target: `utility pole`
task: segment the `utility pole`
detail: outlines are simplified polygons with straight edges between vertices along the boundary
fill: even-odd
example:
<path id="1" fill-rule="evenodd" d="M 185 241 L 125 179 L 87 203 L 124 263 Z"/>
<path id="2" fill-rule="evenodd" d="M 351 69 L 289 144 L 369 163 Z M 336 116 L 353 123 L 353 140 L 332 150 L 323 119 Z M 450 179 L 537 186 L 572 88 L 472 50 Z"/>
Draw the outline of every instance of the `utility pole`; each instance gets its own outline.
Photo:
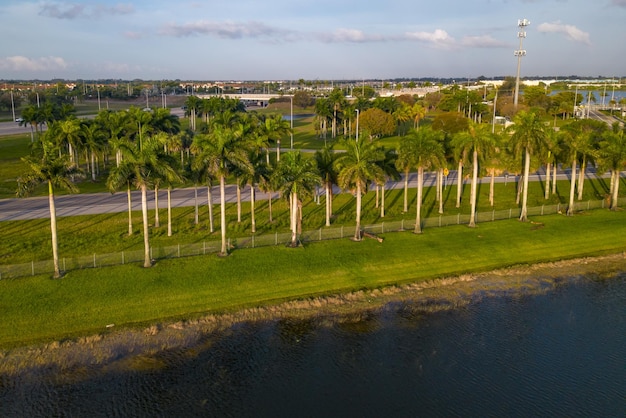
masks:
<path id="1" fill-rule="evenodd" d="M 519 46 L 519 50 L 514 51 L 514 55 L 518 58 L 517 63 L 517 70 L 515 90 L 514 99 L 514 105 L 517 109 L 518 102 L 519 90 L 520 78 L 521 58 L 526 55 L 526 50 L 523 50 L 522 47 L 523 39 L 526 38 L 526 34 L 525 27 L 531 24 L 527 19 L 519 19 L 518 22 L 519 32 L 518 30 Z"/>

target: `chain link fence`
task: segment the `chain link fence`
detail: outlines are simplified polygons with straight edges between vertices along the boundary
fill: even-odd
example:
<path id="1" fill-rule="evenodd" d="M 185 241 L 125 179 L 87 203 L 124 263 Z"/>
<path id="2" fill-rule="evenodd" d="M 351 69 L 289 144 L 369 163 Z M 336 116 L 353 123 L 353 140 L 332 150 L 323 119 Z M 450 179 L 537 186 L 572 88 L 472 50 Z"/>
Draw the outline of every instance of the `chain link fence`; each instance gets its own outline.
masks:
<path id="1" fill-rule="evenodd" d="M 60 269 L 64 271 L 120 265 L 132 263 L 144 263 L 144 249 L 121 252 L 62 258 L 60 262 Z M 221 250 L 221 239 L 196 243 L 189 243 L 163 247 L 151 246 L 151 260 L 160 260 L 174 258 L 196 256 L 217 253 Z M 240 237 L 229 239 L 229 248 L 239 249 L 283 245 L 291 243 L 291 232 Z M 0 265 L 0 279 L 5 279 L 54 273 L 53 260 L 46 260 L 12 265 Z M 355 226 L 341 226 L 339 227 L 327 227 L 302 232 L 299 238 L 303 243 L 354 237 Z M 415 227 L 415 220 L 407 220 L 384 222 L 378 224 L 362 226 L 363 233 L 382 234 L 389 232 L 413 231 Z M 431 217 L 422 219 L 422 228 L 443 227 L 453 225 L 469 224 L 470 215 L 466 214 Z M 511 209 L 476 213 L 475 222 L 482 223 L 508 219 L 519 218 L 522 209 Z M 567 210 L 567 205 L 557 204 L 527 208 L 528 216 L 538 216 L 563 213 Z M 584 202 L 575 202 L 575 211 L 601 209 L 607 206 L 606 200 L 593 200 Z M 619 198 L 618 205 L 626 205 L 626 198 Z"/>

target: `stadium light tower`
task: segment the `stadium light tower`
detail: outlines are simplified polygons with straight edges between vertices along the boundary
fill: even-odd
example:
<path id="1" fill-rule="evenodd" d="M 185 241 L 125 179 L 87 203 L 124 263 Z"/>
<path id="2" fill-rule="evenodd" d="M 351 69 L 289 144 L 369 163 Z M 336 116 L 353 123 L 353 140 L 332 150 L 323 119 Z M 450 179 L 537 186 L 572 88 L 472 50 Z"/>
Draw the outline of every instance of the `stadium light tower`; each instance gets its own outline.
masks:
<path id="1" fill-rule="evenodd" d="M 518 57 L 517 66 L 517 72 L 515 89 L 514 100 L 514 106 L 517 107 L 518 103 L 519 88 L 520 80 L 520 76 L 521 58 L 526 55 L 526 50 L 522 49 L 523 40 L 526 36 L 525 28 L 530 25 L 530 21 L 526 19 L 519 19 L 518 22 L 519 32 L 518 30 L 519 46 L 519 50 L 514 51 L 514 55 Z"/>

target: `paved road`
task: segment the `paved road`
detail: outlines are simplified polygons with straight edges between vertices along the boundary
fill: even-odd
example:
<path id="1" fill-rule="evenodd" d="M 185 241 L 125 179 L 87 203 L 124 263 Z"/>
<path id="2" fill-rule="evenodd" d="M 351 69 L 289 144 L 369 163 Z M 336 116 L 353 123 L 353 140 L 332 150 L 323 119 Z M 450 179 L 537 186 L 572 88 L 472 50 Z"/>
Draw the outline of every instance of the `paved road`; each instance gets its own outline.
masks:
<path id="1" fill-rule="evenodd" d="M 58 217 L 123 212 L 128 210 L 127 196 L 125 192 L 119 192 L 114 194 L 104 193 L 67 195 L 57 196 L 55 200 Z M 0 221 L 49 218 L 48 197 L 33 197 L 18 199 L 0 199 Z M 195 193 L 193 188 L 186 188 L 172 190 L 172 207 L 189 207 L 195 205 Z M 231 203 L 236 202 L 236 187 L 232 185 L 226 185 L 226 202 Z M 139 191 L 132 191 L 131 196 L 133 210 L 141 210 L 141 199 Z M 198 205 L 205 205 L 207 201 L 207 187 L 198 187 Z M 387 190 L 404 188 L 404 181 L 391 181 L 386 184 Z M 456 187 L 456 171 L 451 171 L 446 180 L 447 187 Z M 425 173 L 425 186 L 434 186 L 437 178 L 433 173 Z M 159 207 L 165 208 L 167 204 L 167 194 L 165 190 L 159 190 Z M 495 181 L 499 183 L 514 183 L 517 179 L 513 176 L 498 176 Z M 409 176 L 409 187 L 416 188 L 417 184 L 417 174 L 412 172 Z M 219 187 L 212 187 L 213 204 L 219 204 Z M 531 175 L 530 181 L 544 180 L 544 175 L 541 171 Z M 246 187 L 242 192 L 242 201 L 249 201 L 250 197 L 249 188 Z M 256 190 L 256 200 L 265 200 L 269 194 Z M 557 176 L 559 180 L 569 179 L 568 170 L 559 172 Z M 149 208 L 154 209 L 154 192 L 150 191 L 149 196 Z M 590 169 L 587 173 L 587 177 L 595 177 L 594 169 Z M 488 184 L 491 178 L 480 179 L 482 183 Z M 341 193 L 341 189 L 335 188 L 335 193 Z M 274 193 L 272 197 L 277 199 L 278 195 Z M 324 193 L 321 187 L 318 192 Z M 465 180 L 465 184 L 469 184 L 469 180 Z"/>

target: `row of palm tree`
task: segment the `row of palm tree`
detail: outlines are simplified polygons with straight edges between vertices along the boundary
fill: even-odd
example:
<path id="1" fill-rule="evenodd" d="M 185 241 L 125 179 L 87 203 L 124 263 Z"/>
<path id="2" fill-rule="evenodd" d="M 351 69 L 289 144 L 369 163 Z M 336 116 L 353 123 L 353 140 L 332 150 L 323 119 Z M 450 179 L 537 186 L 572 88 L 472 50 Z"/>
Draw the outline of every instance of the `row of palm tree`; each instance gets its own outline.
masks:
<path id="1" fill-rule="evenodd" d="M 330 144 L 317 152 L 314 159 L 306 158 L 299 152 L 280 153 L 280 138 L 289 134 L 289 124 L 279 116 L 263 116 L 227 110 L 213 116 L 205 132 L 195 134 L 186 147 L 191 156 L 185 162 L 179 122 L 166 109 L 153 112 L 132 108 L 127 112 L 102 112 L 92 121 L 79 121 L 72 117 L 52 123 L 35 148 L 37 152 L 25 160 L 30 166 L 29 174 L 20 179 L 20 192 L 25 192 L 41 181 L 49 182 L 52 216 L 54 184 L 73 189 L 73 182 L 54 180 L 53 174 L 73 180 L 80 175 L 79 155 L 84 152 L 87 171 L 95 175 L 98 160 L 106 161 L 109 155 L 115 154 L 115 165 L 109 169 L 107 184 L 112 192 L 125 188 L 129 197 L 129 234 L 132 234 L 130 191 L 133 186 L 141 191 L 145 267 L 150 266 L 147 190 L 168 187 L 168 235 L 171 235 L 171 210 L 169 194 L 174 186 L 186 179 L 197 185 L 219 183 L 220 199 L 221 255 L 228 255 L 225 193 L 226 179 L 235 176 L 237 189 L 251 187 L 252 234 L 256 227 L 254 214 L 255 186 L 269 193 L 270 222 L 272 194 L 277 192 L 289 201 L 290 215 L 291 245 L 298 245 L 302 219 L 302 199 L 322 184 L 326 192 L 326 225 L 331 225 L 333 184 L 352 192 L 356 197 L 355 229 L 354 240 L 361 240 L 361 196 L 374 185 L 377 191 L 382 188 L 380 210 L 384 217 L 384 185 L 388 178 L 398 179 L 400 170 L 405 173 L 404 211 L 407 212 L 408 174 L 416 170 L 418 175 L 415 233 L 421 233 L 421 208 L 425 170 L 435 170 L 438 177 L 438 199 L 443 213 L 441 181 L 451 153 L 445 150 L 451 146 L 456 150 L 454 156 L 459 162 L 459 178 L 464 166 L 472 166 L 470 226 L 475 226 L 478 175 L 481 170 L 489 172 L 492 178 L 490 200 L 493 205 L 493 181 L 496 171 L 524 166 L 521 193 L 522 221 L 527 219 L 527 187 L 532 158 L 551 166 L 572 164 L 572 185 L 576 179 L 576 161 L 586 165 L 591 161 L 613 173 L 611 184 L 611 208 L 616 208 L 620 171 L 626 163 L 624 131 L 616 127 L 609 129 L 589 121 L 572 122 L 558 133 L 546 126 L 534 112 L 519 112 L 511 130 L 501 135 L 492 134 L 484 125 L 470 122 L 466 130 L 450 135 L 430 126 L 410 130 L 401 140 L 397 150 L 384 149 L 377 140 L 345 138 L 342 143 L 343 152 L 334 152 Z M 211 228 L 213 232 L 212 201 L 209 191 L 208 202 Z M 269 147 L 277 146 L 277 158 L 270 158 Z M 241 219 L 241 205 L 238 197 L 238 219 Z M 578 190 L 580 195 L 583 182 L 578 177 Z M 158 203 L 154 222 L 158 226 Z M 53 230 L 53 243 L 57 240 L 55 226 Z M 573 191 L 570 195 L 570 209 L 573 205 Z M 181 154 L 180 160 L 173 155 L 179 150 Z"/>

